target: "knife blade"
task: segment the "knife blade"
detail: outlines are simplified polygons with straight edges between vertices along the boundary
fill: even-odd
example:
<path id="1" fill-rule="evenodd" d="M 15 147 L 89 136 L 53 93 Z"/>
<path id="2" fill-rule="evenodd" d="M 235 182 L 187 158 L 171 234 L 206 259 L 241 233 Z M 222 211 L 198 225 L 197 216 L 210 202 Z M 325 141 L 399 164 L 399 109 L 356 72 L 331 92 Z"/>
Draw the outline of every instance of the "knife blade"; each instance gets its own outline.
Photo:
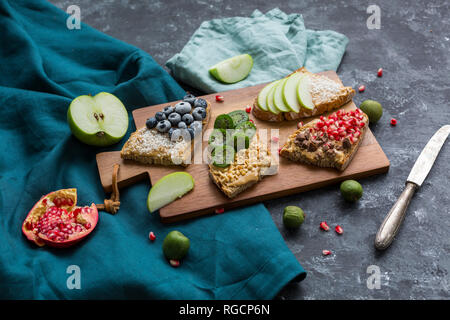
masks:
<path id="1" fill-rule="evenodd" d="M 444 125 L 437 131 L 429 141 L 417 159 L 406 181 L 406 185 L 404 190 L 385 218 L 378 231 L 375 240 L 375 247 L 380 250 L 386 249 L 392 242 L 405 216 L 407 208 L 415 192 L 423 183 L 431 169 L 440 151 L 450 132 L 450 125 Z"/>
<path id="2" fill-rule="evenodd" d="M 438 130 L 429 141 L 425 147 L 422 151 L 415 163 L 407 179 L 407 182 L 411 182 L 416 184 L 419 188 L 421 186 L 432 167 L 446 139 L 450 132 L 450 125 L 445 125 Z"/>

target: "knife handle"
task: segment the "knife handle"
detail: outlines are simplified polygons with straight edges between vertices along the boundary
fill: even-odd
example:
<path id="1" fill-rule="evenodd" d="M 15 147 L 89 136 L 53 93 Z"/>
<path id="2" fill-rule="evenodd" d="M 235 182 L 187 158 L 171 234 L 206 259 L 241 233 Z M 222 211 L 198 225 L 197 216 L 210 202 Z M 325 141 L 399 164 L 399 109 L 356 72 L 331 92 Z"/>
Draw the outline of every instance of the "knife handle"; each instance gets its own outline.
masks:
<path id="1" fill-rule="evenodd" d="M 376 235 L 375 241 L 375 245 L 376 249 L 383 250 L 389 247 L 398 231 L 401 224 L 404 218 L 409 204 L 414 194 L 417 189 L 417 185 L 411 182 L 407 182 L 404 190 L 385 218 Z"/>

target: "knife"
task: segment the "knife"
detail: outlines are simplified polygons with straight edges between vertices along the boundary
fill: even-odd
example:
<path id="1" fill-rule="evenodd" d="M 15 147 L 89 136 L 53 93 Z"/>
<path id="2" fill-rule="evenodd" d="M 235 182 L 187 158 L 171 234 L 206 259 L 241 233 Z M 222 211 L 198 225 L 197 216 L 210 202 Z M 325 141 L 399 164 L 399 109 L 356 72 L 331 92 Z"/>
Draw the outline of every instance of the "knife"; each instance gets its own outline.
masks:
<path id="1" fill-rule="evenodd" d="M 398 231 L 401 224 L 405 216 L 407 208 L 416 190 L 421 186 L 432 167 L 446 139 L 450 132 L 450 125 L 444 125 L 434 134 L 420 154 L 413 167 L 406 181 L 406 185 L 404 190 L 385 218 L 376 235 L 375 242 L 376 249 L 383 250 L 389 247 Z"/>

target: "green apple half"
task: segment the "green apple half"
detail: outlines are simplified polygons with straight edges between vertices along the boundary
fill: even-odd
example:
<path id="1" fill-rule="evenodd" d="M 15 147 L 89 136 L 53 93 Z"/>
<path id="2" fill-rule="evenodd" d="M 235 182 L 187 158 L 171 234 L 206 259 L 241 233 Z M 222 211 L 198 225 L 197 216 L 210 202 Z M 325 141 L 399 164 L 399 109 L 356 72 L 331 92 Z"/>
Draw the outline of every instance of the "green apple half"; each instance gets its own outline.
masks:
<path id="1" fill-rule="evenodd" d="M 313 102 L 311 92 L 310 94 L 311 81 L 309 75 L 305 74 L 303 74 L 300 78 L 298 83 L 297 90 L 297 98 L 301 106 L 301 107 L 305 108 L 309 110 L 313 110 L 315 106 Z"/>
<path id="2" fill-rule="evenodd" d="M 274 96 L 276 88 L 280 85 L 280 84 L 283 79 L 275 81 L 275 84 L 269 92 L 266 99 L 266 103 L 269 111 L 274 114 L 279 114 L 280 112 L 276 107 L 274 103 Z"/>
<path id="3" fill-rule="evenodd" d="M 76 98 L 70 104 L 67 115 L 67 120 L 70 128 L 74 136 L 84 143 L 95 146 L 108 146 L 118 142 L 123 138 L 127 131 L 128 127 L 128 114 L 126 108 L 118 98 L 111 94 L 106 92 L 101 92 L 94 96 L 83 95 Z"/>
<path id="4" fill-rule="evenodd" d="M 209 70 L 210 74 L 220 81 L 229 84 L 238 82 L 242 80 L 247 77 L 251 70 L 253 65 L 253 61 L 252 57 L 248 54 L 243 54 L 225 60 L 220 62 L 213 66 Z"/>
<path id="5" fill-rule="evenodd" d="M 286 82 L 284 83 L 282 95 L 283 95 L 283 100 L 286 105 L 294 112 L 298 113 L 300 110 L 301 105 L 300 104 L 297 97 L 297 89 L 299 81 L 302 76 L 302 73 L 300 73 L 296 72 L 287 78 Z"/>
<path id="6" fill-rule="evenodd" d="M 184 172 L 174 172 L 163 177 L 159 180 L 152 187 L 148 195 L 147 204 L 148 209 L 151 213 L 163 207 L 172 202 L 178 198 L 180 198 L 185 194 L 194 188 L 194 180 L 192 176 L 188 173 Z"/>
<path id="7" fill-rule="evenodd" d="M 292 110 L 284 103 L 283 98 L 283 89 L 284 85 L 288 78 L 285 78 L 281 80 L 281 82 L 276 87 L 274 93 L 274 97 L 273 97 L 275 108 L 281 112 L 289 112 Z"/>
<path id="8" fill-rule="evenodd" d="M 267 101 L 267 97 L 272 88 L 277 85 L 277 81 L 275 81 L 268 84 L 262 89 L 258 95 L 257 102 L 258 107 L 264 111 L 268 111 Z"/>

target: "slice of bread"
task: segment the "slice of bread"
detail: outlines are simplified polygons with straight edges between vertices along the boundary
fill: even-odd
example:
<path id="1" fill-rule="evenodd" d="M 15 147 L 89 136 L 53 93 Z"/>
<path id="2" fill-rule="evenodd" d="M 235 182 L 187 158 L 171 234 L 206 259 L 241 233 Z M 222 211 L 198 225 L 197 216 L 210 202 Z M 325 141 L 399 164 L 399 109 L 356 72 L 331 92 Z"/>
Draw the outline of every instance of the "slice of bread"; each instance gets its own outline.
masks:
<path id="1" fill-rule="evenodd" d="M 268 170 L 271 166 L 272 161 L 271 156 L 266 144 L 262 142 L 257 132 L 253 137 L 249 145 L 249 148 L 240 150 L 236 153 L 234 163 L 225 168 L 216 167 L 212 164 L 209 164 L 210 177 L 223 193 L 230 198 L 234 198 L 240 193 L 249 188 L 261 180 L 265 174 L 265 170 Z"/>
<path id="2" fill-rule="evenodd" d="M 186 139 L 188 140 L 171 141 L 168 134 L 159 132 L 155 129 L 149 129 L 145 126 L 140 128 L 132 134 L 123 147 L 121 151 L 121 157 L 124 159 L 132 160 L 147 164 L 166 165 L 180 165 L 185 167 L 189 165 L 191 162 L 195 143 L 202 143 L 202 139 Z M 209 121 L 211 112 L 211 105 L 207 100 L 206 117 L 202 121 L 202 132 L 205 130 Z"/>
<path id="3" fill-rule="evenodd" d="M 336 109 L 350 101 L 355 94 L 355 90 L 350 87 L 346 87 L 327 77 L 322 75 L 312 73 L 308 71 L 303 67 L 294 72 L 307 73 L 311 79 L 311 90 L 310 90 L 315 108 L 311 110 L 303 108 L 301 108 L 299 113 L 293 112 L 280 113 L 277 116 L 269 111 L 265 111 L 260 108 L 257 103 L 257 99 L 255 99 L 252 110 L 253 115 L 257 118 L 264 121 L 279 122 L 286 120 L 288 121 L 300 119 L 322 114 Z"/>
<path id="4" fill-rule="evenodd" d="M 281 156 L 297 162 L 313 165 L 320 167 L 329 167 L 344 171 L 350 163 L 360 146 L 368 127 L 368 116 L 359 109 L 347 111 L 340 110 L 326 118 L 317 119 L 310 122 L 303 126 L 288 137 L 287 141 L 279 152 Z M 333 128 L 333 123 L 328 129 L 328 125 L 322 123 L 330 123 L 330 118 L 332 121 L 338 112 L 340 115 L 338 120 L 340 124 L 337 128 Z M 345 136 L 336 138 L 333 132 L 338 132 L 339 126 L 345 128 Z M 354 121 L 357 124 L 347 127 L 348 121 Z M 341 116 L 347 120 L 340 120 Z"/>

